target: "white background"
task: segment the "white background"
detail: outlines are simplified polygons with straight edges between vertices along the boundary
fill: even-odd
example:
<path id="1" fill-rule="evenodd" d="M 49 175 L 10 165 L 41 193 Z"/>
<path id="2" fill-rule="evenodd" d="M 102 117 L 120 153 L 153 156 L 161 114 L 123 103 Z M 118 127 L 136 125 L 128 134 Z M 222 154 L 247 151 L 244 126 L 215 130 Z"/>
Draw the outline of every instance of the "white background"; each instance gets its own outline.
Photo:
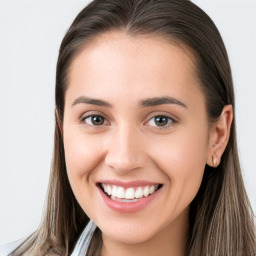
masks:
<path id="1" fill-rule="evenodd" d="M 77 14 L 89 1 L 73 0 L 0 0 L 0 164 L 0 244 L 15 240 L 24 237 L 36 229 L 39 224 L 48 182 L 53 143 L 55 68 L 59 45 L 67 29 Z M 256 154 L 256 26 L 256 0 L 194 0 L 201 8 L 205 10 L 214 21 L 219 29 L 225 42 L 229 55 L 233 72 L 237 106 L 237 123 L 239 148 L 242 166 L 247 189 L 254 211 L 256 210 L 256 170 L 255 166 Z"/>

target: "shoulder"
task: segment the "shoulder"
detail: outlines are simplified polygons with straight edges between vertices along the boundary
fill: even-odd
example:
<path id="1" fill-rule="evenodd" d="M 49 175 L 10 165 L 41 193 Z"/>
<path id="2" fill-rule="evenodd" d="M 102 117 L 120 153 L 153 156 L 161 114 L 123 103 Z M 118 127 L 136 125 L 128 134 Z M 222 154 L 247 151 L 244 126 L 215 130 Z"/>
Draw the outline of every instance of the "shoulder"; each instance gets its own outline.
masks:
<path id="1" fill-rule="evenodd" d="M 2 245 L 0 245 L 0 256 L 7 256 L 20 245 L 23 241 L 23 240 L 24 239 L 20 240 L 10 243 Z"/>

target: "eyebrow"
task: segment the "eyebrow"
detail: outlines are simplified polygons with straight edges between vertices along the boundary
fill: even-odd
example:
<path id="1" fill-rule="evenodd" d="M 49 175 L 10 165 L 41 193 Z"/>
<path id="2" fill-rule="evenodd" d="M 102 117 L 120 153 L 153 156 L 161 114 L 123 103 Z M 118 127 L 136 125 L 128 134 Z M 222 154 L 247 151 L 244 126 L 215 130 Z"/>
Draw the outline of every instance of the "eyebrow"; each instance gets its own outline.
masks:
<path id="1" fill-rule="evenodd" d="M 90 104 L 100 106 L 107 107 L 111 107 L 113 106 L 109 103 L 105 101 L 99 99 L 95 99 L 83 96 L 81 96 L 75 100 L 72 104 L 72 106 L 82 103 L 85 104 Z"/>
<path id="2" fill-rule="evenodd" d="M 177 105 L 182 107 L 187 108 L 187 105 L 179 100 L 172 97 L 166 96 L 162 96 L 164 97 L 158 97 L 148 98 L 139 102 L 139 107 L 143 108 L 148 107 L 161 105 L 166 104 L 172 104 Z M 72 106 L 83 103 L 84 104 L 88 104 L 100 106 L 107 107 L 111 108 L 113 106 L 108 102 L 103 100 L 97 99 L 92 98 L 84 96 L 79 96 L 72 104 Z"/>
<path id="3" fill-rule="evenodd" d="M 165 97 L 159 97 L 149 98 L 141 101 L 139 104 L 140 107 L 148 107 L 160 105 L 167 104 L 172 104 L 184 107 L 185 108 L 187 108 L 187 105 L 179 100 L 175 98 L 167 96 L 163 96 Z"/>

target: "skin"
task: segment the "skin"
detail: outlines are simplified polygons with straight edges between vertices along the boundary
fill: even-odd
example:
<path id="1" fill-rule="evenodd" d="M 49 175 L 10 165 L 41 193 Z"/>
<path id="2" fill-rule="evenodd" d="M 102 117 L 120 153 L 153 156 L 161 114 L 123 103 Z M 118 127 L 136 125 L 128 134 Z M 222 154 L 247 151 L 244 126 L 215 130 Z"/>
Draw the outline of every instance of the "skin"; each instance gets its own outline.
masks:
<path id="1" fill-rule="evenodd" d="M 232 119 L 232 106 L 226 106 L 218 122 L 210 126 L 208 122 L 204 97 L 200 87 L 192 57 L 184 48 L 163 39 L 144 36 L 133 38 L 120 31 L 114 31 L 99 36 L 82 50 L 70 67 L 68 88 L 65 95 L 64 119 L 62 128 L 67 170 L 71 186 L 76 198 L 85 212 L 102 231 L 103 243 L 101 255 L 106 256 L 153 255 L 184 256 L 187 239 L 189 206 L 199 189 L 206 164 L 212 165 L 212 156 L 214 156 L 218 164 L 227 143 Z M 123 181 L 144 180 L 156 182 L 163 185 L 161 192 L 146 208 L 134 213 L 122 213 L 111 210 L 103 202 L 96 186 L 97 182 L 104 179 L 113 179 Z M 164 96 L 172 97 L 183 103 L 186 107 L 175 104 L 165 104 L 143 107 L 139 105 L 140 101 L 150 98 Z M 111 107 L 85 103 L 73 104 L 75 100 L 82 96 L 103 100 L 109 103 Z M 81 119 L 91 115 L 99 115 L 105 118 L 102 125 L 93 125 L 90 118 Z M 154 117 L 160 115 L 168 116 L 168 123 L 162 128 L 156 124 Z"/>

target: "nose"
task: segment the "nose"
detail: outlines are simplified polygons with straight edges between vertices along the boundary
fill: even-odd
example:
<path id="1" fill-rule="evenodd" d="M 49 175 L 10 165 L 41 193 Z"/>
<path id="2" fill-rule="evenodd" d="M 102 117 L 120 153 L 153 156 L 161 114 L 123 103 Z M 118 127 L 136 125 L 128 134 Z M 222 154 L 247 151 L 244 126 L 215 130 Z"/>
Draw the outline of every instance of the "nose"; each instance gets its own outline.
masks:
<path id="1" fill-rule="evenodd" d="M 146 162 L 146 158 L 145 143 L 143 143 L 143 135 L 139 133 L 139 129 L 132 129 L 128 127 L 124 126 L 116 129 L 113 133 L 108 142 L 106 146 L 106 152 L 105 163 L 111 168 L 121 174 L 124 174 L 130 171 L 138 169 L 143 167 Z"/>

